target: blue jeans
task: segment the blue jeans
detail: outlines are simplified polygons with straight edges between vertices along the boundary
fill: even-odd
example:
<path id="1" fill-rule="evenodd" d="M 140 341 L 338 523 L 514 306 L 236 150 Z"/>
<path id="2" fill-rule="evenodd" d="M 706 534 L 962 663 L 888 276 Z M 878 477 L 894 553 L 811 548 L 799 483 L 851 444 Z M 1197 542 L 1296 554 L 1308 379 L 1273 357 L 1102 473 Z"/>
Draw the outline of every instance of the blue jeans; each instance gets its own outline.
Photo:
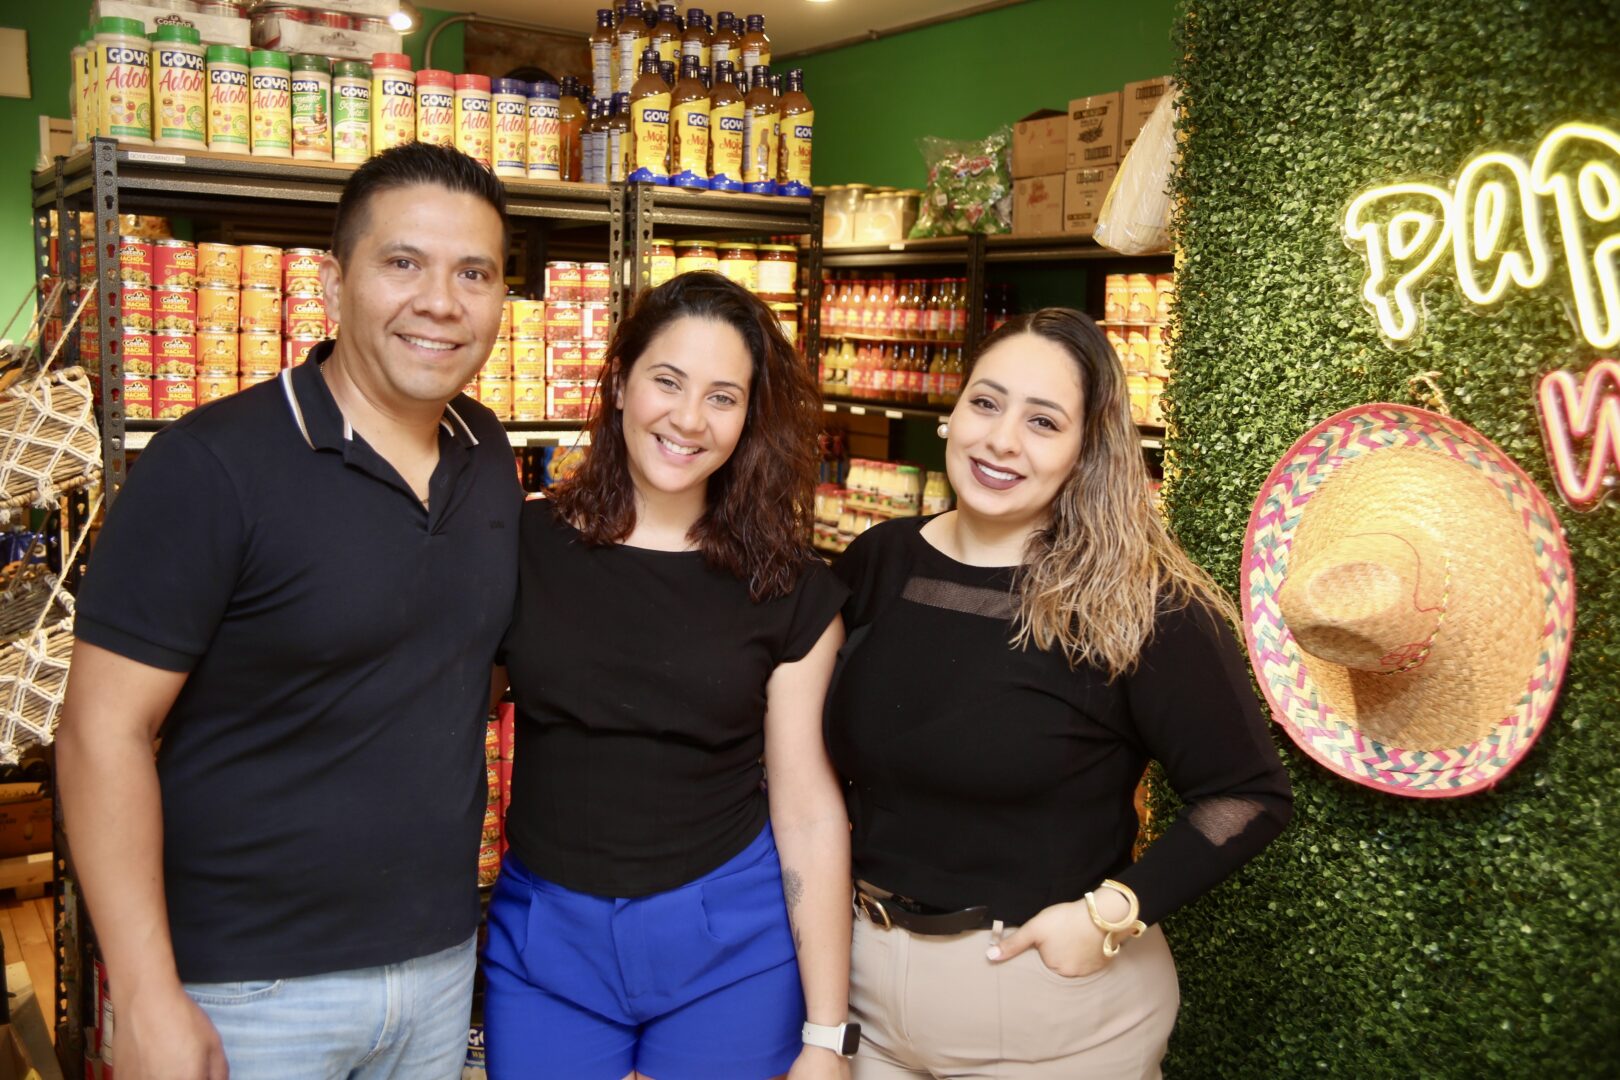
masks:
<path id="1" fill-rule="evenodd" d="M 185 984 L 185 990 L 208 1015 L 222 1040 L 232 1080 L 457 1080 L 466 1054 L 476 954 L 474 937 L 463 944 L 427 956 L 384 966 L 272 981 Z"/>

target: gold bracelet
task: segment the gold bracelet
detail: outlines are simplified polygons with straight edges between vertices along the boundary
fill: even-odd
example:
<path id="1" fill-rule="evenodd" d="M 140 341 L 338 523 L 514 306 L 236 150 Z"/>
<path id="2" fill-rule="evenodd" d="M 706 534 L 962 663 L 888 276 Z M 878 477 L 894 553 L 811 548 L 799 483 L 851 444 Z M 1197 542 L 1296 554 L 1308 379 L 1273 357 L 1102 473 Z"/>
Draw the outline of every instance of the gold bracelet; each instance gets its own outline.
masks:
<path id="1" fill-rule="evenodd" d="M 1130 937 L 1139 937 L 1146 931 L 1146 925 L 1139 919 L 1140 907 L 1136 894 L 1127 886 L 1112 879 L 1106 879 L 1098 888 L 1110 888 L 1124 897 L 1128 904 L 1127 915 L 1121 920 L 1112 922 L 1103 918 L 1097 906 L 1094 891 L 1088 891 L 1084 898 L 1091 919 L 1096 927 L 1105 933 L 1102 950 L 1105 957 L 1111 959 L 1120 952 L 1121 944 L 1115 936 L 1122 933 Z"/>

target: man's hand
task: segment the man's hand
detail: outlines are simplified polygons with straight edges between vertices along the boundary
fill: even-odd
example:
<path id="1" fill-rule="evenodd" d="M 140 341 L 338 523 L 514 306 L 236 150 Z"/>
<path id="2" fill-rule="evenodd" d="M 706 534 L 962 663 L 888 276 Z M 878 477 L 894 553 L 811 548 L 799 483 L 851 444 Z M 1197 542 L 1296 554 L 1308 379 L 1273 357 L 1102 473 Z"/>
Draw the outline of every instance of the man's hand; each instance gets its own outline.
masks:
<path id="1" fill-rule="evenodd" d="M 228 1080 L 228 1068 L 220 1037 L 205 1012 L 177 985 L 165 990 L 141 989 L 122 1002 L 115 994 L 113 1052 L 116 1070 L 119 1080 Z"/>

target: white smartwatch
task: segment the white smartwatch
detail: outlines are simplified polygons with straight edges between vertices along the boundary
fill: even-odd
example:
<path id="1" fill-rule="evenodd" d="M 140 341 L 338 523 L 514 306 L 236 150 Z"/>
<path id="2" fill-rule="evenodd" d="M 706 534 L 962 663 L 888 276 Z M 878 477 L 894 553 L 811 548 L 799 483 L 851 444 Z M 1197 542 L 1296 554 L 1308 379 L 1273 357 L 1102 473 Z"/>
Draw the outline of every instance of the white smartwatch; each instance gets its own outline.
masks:
<path id="1" fill-rule="evenodd" d="M 860 1043 L 861 1029 L 859 1023 L 847 1022 L 838 1026 L 819 1025 L 807 1021 L 802 1027 L 802 1041 L 804 1045 L 828 1049 L 842 1056 L 849 1057 L 855 1054 Z"/>

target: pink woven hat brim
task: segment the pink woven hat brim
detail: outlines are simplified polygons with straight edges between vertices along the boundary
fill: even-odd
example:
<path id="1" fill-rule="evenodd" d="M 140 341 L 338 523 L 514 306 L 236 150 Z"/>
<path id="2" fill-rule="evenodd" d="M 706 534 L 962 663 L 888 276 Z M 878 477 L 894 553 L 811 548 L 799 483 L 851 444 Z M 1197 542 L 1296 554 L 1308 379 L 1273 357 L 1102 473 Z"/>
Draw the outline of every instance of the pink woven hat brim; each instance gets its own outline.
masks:
<path id="1" fill-rule="evenodd" d="M 1329 769 L 1358 783 L 1405 797 L 1451 797 L 1482 790 L 1497 782 L 1522 759 L 1546 725 L 1567 663 L 1574 616 L 1574 581 L 1567 544 L 1553 509 L 1520 468 L 1483 435 L 1448 417 L 1398 404 L 1373 404 L 1338 413 L 1302 436 L 1277 463 L 1257 497 L 1245 539 L 1241 586 L 1246 638 L 1252 664 L 1277 721 L 1300 748 Z M 1458 577 L 1454 624 L 1444 627 L 1434 653 L 1417 672 L 1392 676 L 1407 682 L 1386 684 L 1313 657 L 1294 637 L 1279 610 L 1278 595 L 1287 581 L 1291 557 L 1306 519 L 1332 533 L 1353 526 L 1426 528 L 1451 544 Z M 1470 549 L 1474 537 L 1446 535 L 1447 524 L 1457 519 L 1490 522 L 1495 551 Z M 1489 671 L 1500 707 L 1481 707 L 1477 691 L 1480 671 Z M 1432 506 L 1438 492 L 1465 515 Z M 1408 732 L 1413 739 L 1397 743 L 1389 732 Z M 1365 482 L 1376 473 L 1382 486 Z"/>

